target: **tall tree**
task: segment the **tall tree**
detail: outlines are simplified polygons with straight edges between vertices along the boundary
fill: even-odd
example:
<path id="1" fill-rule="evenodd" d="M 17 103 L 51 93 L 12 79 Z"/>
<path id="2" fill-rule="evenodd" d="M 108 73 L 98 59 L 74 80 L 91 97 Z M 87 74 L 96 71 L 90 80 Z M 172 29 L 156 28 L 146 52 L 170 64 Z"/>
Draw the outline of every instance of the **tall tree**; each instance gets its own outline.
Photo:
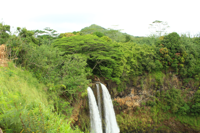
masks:
<path id="1" fill-rule="evenodd" d="M 0 23 L 0 45 L 6 43 L 7 39 L 8 41 L 10 30 L 10 25 L 5 25 L 2 23 Z"/>
<path id="2" fill-rule="evenodd" d="M 58 37 L 59 34 L 58 34 L 56 30 L 50 29 L 50 27 L 46 27 L 46 28 L 43 29 L 45 30 L 36 30 L 34 31 L 34 35 L 39 41 L 39 45 L 43 44 L 47 44 L 50 45 L 53 41 L 54 40 Z"/>
<path id="3" fill-rule="evenodd" d="M 99 38 L 99 37 L 89 34 L 88 35 L 84 35 L 80 36 L 81 35 L 76 36 L 66 37 L 57 39 L 53 44 L 60 49 L 60 50 L 65 53 L 62 55 L 73 54 L 81 54 L 87 58 L 88 68 L 90 68 L 92 70 L 93 74 L 95 74 L 103 76 L 110 78 L 113 72 L 113 67 L 116 63 L 116 59 L 120 58 L 121 54 L 122 54 L 118 49 L 118 47 L 116 43 L 111 42 L 104 37 Z"/>

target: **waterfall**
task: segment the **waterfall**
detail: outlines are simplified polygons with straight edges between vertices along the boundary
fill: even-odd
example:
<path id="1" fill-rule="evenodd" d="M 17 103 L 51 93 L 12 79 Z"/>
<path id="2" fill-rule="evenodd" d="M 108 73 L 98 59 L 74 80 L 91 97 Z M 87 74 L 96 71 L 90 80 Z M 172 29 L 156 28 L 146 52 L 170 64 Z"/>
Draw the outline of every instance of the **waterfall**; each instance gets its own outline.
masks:
<path id="1" fill-rule="evenodd" d="M 101 84 L 102 91 L 103 95 L 104 111 L 105 117 L 104 115 L 105 119 L 106 133 L 119 133 L 120 131 L 116 120 L 115 113 L 114 111 L 112 102 L 111 97 L 105 85 Z"/>
<path id="2" fill-rule="evenodd" d="M 95 97 L 91 88 L 89 87 L 87 88 L 89 101 L 90 114 L 90 118 L 91 128 L 90 132 L 93 133 L 102 133 L 102 124 L 99 113 L 95 98 Z"/>
<path id="3" fill-rule="evenodd" d="M 100 118 L 102 118 L 101 105 L 101 98 L 100 93 L 99 84 L 96 84 L 97 90 L 97 95 L 98 103 L 98 107 L 100 115 Z"/>
<path id="4" fill-rule="evenodd" d="M 96 84 L 97 92 L 97 103 L 94 94 L 91 88 L 89 87 L 87 88 L 89 101 L 90 115 L 91 133 L 101 133 L 103 132 L 102 127 L 102 113 L 101 100 L 100 89 L 99 84 Z M 104 110 L 103 115 L 104 113 L 105 129 L 105 133 L 119 133 L 120 131 L 120 130 L 117 123 L 113 106 L 112 102 L 111 97 L 106 87 L 106 86 L 101 83 L 100 83 L 101 85 L 103 101 L 103 105 Z M 97 104 L 98 102 L 98 106 L 97 108 Z"/>

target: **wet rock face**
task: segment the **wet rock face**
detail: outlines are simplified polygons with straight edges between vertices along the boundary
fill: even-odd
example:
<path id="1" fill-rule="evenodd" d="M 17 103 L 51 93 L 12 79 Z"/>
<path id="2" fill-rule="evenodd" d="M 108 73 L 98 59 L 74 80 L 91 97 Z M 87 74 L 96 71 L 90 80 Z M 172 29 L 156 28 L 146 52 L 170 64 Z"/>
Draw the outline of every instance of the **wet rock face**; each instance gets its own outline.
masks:
<path id="1" fill-rule="evenodd" d="M 117 106 L 116 108 L 114 104 L 115 110 L 121 111 L 124 109 L 132 109 L 136 107 L 141 106 L 141 103 L 147 101 L 152 100 L 152 97 L 156 96 L 156 92 L 157 93 L 168 90 L 173 88 L 180 89 L 183 91 L 186 89 L 190 89 L 187 95 L 188 99 L 192 98 L 197 89 L 192 81 L 186 84 L 184 84 L 182 80 L 179 77 L 172 73 L 170 75 L 170 73 L 166 76 L 165 74 L 160 80 L 156 79 L 148 75 L 144 76 L 139 76 L 132 79 L 127 83 L 120 83 L 125 85 L 125 88 L 123 88 L 123 91 L 119 92 L 118 87 L 120 86 L 110 80 L 106 80 L 102 77 L 98 78 L 98 77 L 94 75 L 92 81 L 93 81 L 92 86 L 92 88 L 96 88 L 96 83 L 100 82 L 104 84 L 107 87 L 112 99 L 114 103 L 115 101 Z"/>
<path id="2" fill-rule="evenodd" d="M 183 84 L 182 80 L 179 77 L 172 73 L 171 74 L 169 73 L 167 77 L 166 75 L 162 78 L 161 78 L 159 82 L 154 78 L 148 75 L 146 76 L 139 76 L 132 79 L 130 79 L 129 83 L 120 83 L 125 85 L 125 88 L 123 88 L 123 91 L 119 92 L 118 89 L 119 85 L 118 85 L 110 80 L 106 80 L 102 77 L 98 78 L 98 77 L 94 75 L 92 80 L 94 84 L 92 85 L 96 88 L 95 84 L 96 82 L 100 82 L 104 84 L 108 89 L 109 93 L 110 93 L 113 100 L 119 102 L 119 103 L 122 107 L 122 105 L 129 107 L 141 106 L 140 105 L 141 103 L 146 101 L 150 99 L 150 97 L 155 96 L 157 92 L 160 92 L 165 91 L 174 87 L 174 88 L 179 89 L 185 90 L 191 88 L 190 93 L 188 93 L 189 98 L 190 97 L 194 96 L 193 95 L 196 91 L 197 87 L 194 87 L 194 83 L 192 82 L 186 83 L 188 84 Z"/>

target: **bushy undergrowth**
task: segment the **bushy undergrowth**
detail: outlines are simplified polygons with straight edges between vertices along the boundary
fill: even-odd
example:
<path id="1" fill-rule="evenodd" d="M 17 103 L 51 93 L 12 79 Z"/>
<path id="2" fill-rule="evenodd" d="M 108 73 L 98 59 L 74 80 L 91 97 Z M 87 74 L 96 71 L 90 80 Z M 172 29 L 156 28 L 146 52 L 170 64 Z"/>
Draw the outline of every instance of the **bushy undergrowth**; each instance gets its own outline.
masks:
<path id="1" fill-rule="evenodd" d="M 63 115 L 58 115 L 57 112 L 52 112 L 54 108 L 53 101 L 47 101 L 48 98 L 44 90 L 45 89 L 45 85 L 38 82 L 38 80 L 32 76 L 32 74 L 26 70 L 21 69 L 19 68 L 15 68 L 13 63 L 9 63 L 9 68 L 0 68 L 0 125 L 1 128 L 8 133 L 11 132 L 17 133 L 22 132 L 42 132 L 51 133 L 58 132 L 63 133 L 82 132 L 78 129 L 72 130 L 70 126 L 70 121 L 66 120 Z"/>
<path id="2" fill-rule="evenodd" d="M 165 112 L 171 111 L 173 115 L 174 114 L 179 115 L 196 116 L 200 116 L 200 108 L 199 103 L 200 105 L 200 89 L 198 90 L 197 90 L 192 99 L 191 99 L 186 102 L 185 100 L 187 96 L 186 97 L 187 90 L 184 91 L 186 92 L 182 92 L 180 89 L 178 89 L 173 88 L 166 91 L 158 92 L 154 98 L 155 99 L 154 102 L 150 100 L 146 102 L 146 105 L 149 106 L 158 106 Z"/>
<path id="3" fill-rule="evenodd" d="M 118 123 L 120 127 L 120 131 L 123 132 L 128 132 L 133 131 L 131 132 L 146 131 L 151 131 L 152 133 L 152 129 L 160 131 L 164 130 L 165 131 L 170 131 L 177 130 L 176 128 L 182 124 L 182 126 L 187 128 L 187 130 L 193 130 L 200 131 L 200 115 L 199 110 L 200 110 L 199 106 L 200 92 L 199 90 L 195 92 L 193 99 L 187 102 L 185 102 L 185 98 L 184 94 L 181 90 L 173 88 L 162 93 L 156 97 L 154 97 L 154 100 L 150 100 L 141 104 L 143 105 L 133 110 L 133 114 L 132 115 L 132 110 L 127 110 L 128 114 L 123 113 L 117 114 L 116 118 Z M 170 123 L 174 123 L 175 128 L 174 126 L 173 128 Z M 114 106 L 120 106 L 116 104 L 118 103 L 114 103 Z M 177 129 L 181 131 L 183 129 Z"/>
<path id="4" fill-rule="evenodd" d="M 181 93 L 181 90 L 173 88 L 164 93 L 160 95 L 162 96 L 160 97 L 163 103 L 162 104 L 162 109 L 165 111 L 171 110 L 172 112 L 172 113 L 180 115 L 198 116 L 200 116 L 200 105 L 199 107 L 200 101 L 200 90 L 197 90 L 195 94 L 194 95 L 193 99 L 186 102 L 185 101 L 184 99 L 186 99 L 184 93 Z"/>

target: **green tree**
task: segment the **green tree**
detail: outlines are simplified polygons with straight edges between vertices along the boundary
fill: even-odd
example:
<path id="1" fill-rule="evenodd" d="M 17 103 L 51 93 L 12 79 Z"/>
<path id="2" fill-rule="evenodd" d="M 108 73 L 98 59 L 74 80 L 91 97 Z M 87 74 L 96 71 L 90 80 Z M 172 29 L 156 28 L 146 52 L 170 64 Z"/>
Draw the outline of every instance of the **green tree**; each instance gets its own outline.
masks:
<path id="1" fill-rule="evenodd" d="M 26 28 L 22 28 L 22 29 L 19 27 L 17 27 L 17 30 L 19 34 L 17 35 L 19 36 L 23 39 L 22 40 L 26 42 L 27 43 L 31 43 L 38 44 L 39 42 L 34 36 L 34 31 L 27 30 Z"/>
<path id="2" fill-rule="evenodd" d="M 117 44 L 107 41 L 103 38 L 99 38 L 99 37 L 88 34 L 88 35 L 77 36 L 73 36 L 68 38 L 62 38 L 58 39 L 54 42 L 54 46 L 59 48 L 63 53 L 64 51 L 63 55 L 72 54 L 77 54 L 75 53 L 81 54 L 87 58 L 88 67 L 90 68 L 93 73 L 94 74 L 95 74 L 107 77 L 107 78 L 111 78 L 111 77 L 113 73 L 113 67 L 116 63 L 116 59 L 120 58 L 121 53 L 122 54 L 117 48 L 118 48 Z"/>
<path id="3" fill-rule="evenodd" d="M 183 45 L 180 36 L 175 32 L 173 32 L 169 34 L 159 38 L 161 40 L 158 40 L 156 45 L 157 47 L 157 51 L 158 57 L 160 61 L 166 70 L 167 69 L 170 67 L 174 68 L 175 69 L 177 74 L 178 74 L 179 70 L 182 69 L 182 73 L 186 70 L 184 70 L 184 66 L 185 60 L 188 54 L 187 54 L 185 46 Z"/>
<path id="4" fill-rule="evenodd" d="M 34 47 L 28 46 L 27 47 L 27 54 L 23 55 L 26 61 L 26 67 L 31 71 L 32 71 L 39 81 L 46 84 L 49 87 L 50 91 L 58 91 L 55 89 L 59 89 L 58 85 L 59 86 L 63 86 L 59 93 L 64 94 L 69 94 L 74 95 L 78 91 L 83 91 L 86 87 L 89 82 L 86 78 L 86 77 L 89 73 L 85 71 L 85 68 L 87 64 L 86 62 L 86 58 L 82 56 L 77 54 L 61 56 L 62 52 L 59 49 L 52 46 L 43 44 L 44 45 Z"/>
<path id="5" fill-rule="evenodd" d="M 5 25 L 2 23 L 0 23 L 0 45 L 3 44 L 5 44 L 9 37 L 10 30 L 10 25 Z M 7 33 L 8 31 L 9 33 Z"/>
<path id="6" fill-rule="evenodd" d="M 126 35 L 126 39 L 125 42 L 129 42 L 131 39 L 130 35 Z"/>
<path id="7" fill-rule="evenodd" d="M 48 44 L 49 45 L 57 38 L 58 38 L 59 35 L 56 30 L 50 29 L 50 27 L 46 27 L 46 28 L 43 29 L 45 30 L 35 30 L 34 32 L 34 36 L 39 40 L 39 44 L 38 45 L 44 44 Z"/>
<path id="8" fill-rule="evenodd" d="M 8 55 L 10 59 L 19 58 L 16 61 L 17 64 L 22 64 L 26 63 L 23 61 L 25 61 L 23 57 L 24 57 L 23 54 L 24 56 L 27 52 L 26 47 L 27 44 L 29 46 L 30 45 L 34 47 L 37 46 L 37 45 L 39 41 L 33 36 L 35 32 L 27 30 L 26 28 L 22 28 L 22 29 L 19 27 L 17 27 L 16 34 L 10 35 L 9 39 L 8 39 L 6 44 L 7 46 L 8 51 Z"/>
<path id="9" fill-rule="evenodd" d="M 99 32 L 94 32 L 93 35 L 95 35 L 99 37 L 103 37 L 105 35 L 103 33 Z"/>

